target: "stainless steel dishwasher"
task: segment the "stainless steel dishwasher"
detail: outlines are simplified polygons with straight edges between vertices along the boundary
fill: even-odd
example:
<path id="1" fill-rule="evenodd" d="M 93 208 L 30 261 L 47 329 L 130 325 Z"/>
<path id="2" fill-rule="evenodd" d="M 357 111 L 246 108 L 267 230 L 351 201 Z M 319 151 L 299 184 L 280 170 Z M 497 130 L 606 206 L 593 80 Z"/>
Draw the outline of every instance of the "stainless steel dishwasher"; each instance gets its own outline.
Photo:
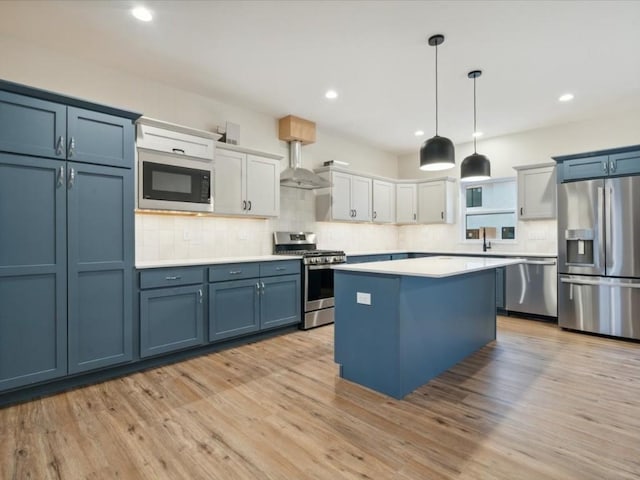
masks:
<path id="1" fill-rule="evenodd" d="M 556 258 L 523 258 L 523 263 L 506 267 L 505 289 L 506 293 L 506 311 L 515 312 L 552 317 L 557 317 L 557 263 Z"/>

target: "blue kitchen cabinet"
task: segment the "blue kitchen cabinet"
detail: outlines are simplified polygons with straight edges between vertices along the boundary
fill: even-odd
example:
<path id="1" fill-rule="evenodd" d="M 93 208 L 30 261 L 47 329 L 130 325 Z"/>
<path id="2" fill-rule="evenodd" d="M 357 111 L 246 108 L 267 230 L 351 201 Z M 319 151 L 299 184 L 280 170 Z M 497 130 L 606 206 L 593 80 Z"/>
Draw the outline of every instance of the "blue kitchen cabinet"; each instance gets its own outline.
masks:
<path id="1" fill-rule="evenodd" d="M 621 148 L 576 155 L 553 157 L 558 163 L 558 182 L 563 182 L 587 179 L 634 175 L 640 174 L 640 146 L 633 146 Z"/>
<path id="2" fill-rule="evenodd" d="M 209 341 L 215 341 L 256 332 L 260 329 L 260 301 L 258 292 L 260 288 L 259 278 L 219 282 L 209 285 Z"/>
<path id="3" fill-rule="evenodd" d="M 40 157 L 64 159 L 80 162 L 128 168 L 133 168 L 134 150 L 134 131 L 132 127 L 131 119 L 71 106 L 5 91 L 0 91 L 0 151 Z"/>
<path id="4" fill-rule="evenodd" d="M 496 309 L 505 309 L 505 267 L 500 267 L 496 269 Z"/>
<path id="5" fill-rule="evenodd" d="M 129 361 L 133 355 L 133 308 L 132 304 L 133 284 L 134 222 L 133 216 L 134 204 L 133 170 L 127 169 L 67 162 L 68 292 L 68 351 L 69 373 L 75 373 Z"/>
<path id="6" fill-rule="evenodd" d="M 582 158 L 566 160 L 562 165 L 562 177 L 563 181 L 568 181 L 592 178 L 600 178 L 608 176 L 608 155 Z"/>
<path id="7" fill-rule="evenodd" d="M 299 260 L 284 260 L 271 262 L 228 264 L 215 265 L 209 269 L 209 279 L 211 283 L 209 287 L 209 341 L 215 341 L 297 323 L 301 322 L 301 264 Z M 243 280 L 229 280 L 237 277 Z"/>
<path id="8" fill-rule="evenodd" d="M 140 296 L 140 354 L 142 358 L 183 349 L 200 345 L 204 343 L 204 314 L 203 285 L 197 284 L 170 288 L 163 288 L 141 291 Z"/>
<path id="9" fill-rule="evenodd" d="M 0 151 L 43 157 L 65 159 L 66 133 L 66 106 L 61 104 L 4 91 L 0 91 Z"/>
<path id="10" fill-rule="evenodd" d="M 613 154 L 609 156 L 609 169 L 610 175 L 620 176 L 621 175 L 635 175 L 640 174 L 640 149 L 638 150 L 622 153 Z"/>
<path id="11" fill-rule="evenodd" d="M 391 260 L 391 255 L 387 254 L 375 254 L 373 255 L 355 255 L 347 257 L 347 263 L 351 264 L 373 262 Z"/>
<path id="12" fill-rule="evenodd" d="M 11 389 L 59 377 L 67 374 L 67 327 L 66 323 L 67 305 L 66 191 L 63 161 L 27 157 L 0 153 L 0 391 Z"/>
<path id="13" fill-rule="evenodd" d="M 260 315 L 260 326 L 261 330 L 299 323 L 301 318 L 301 275 L 286 275 L 261 278 Z"/>

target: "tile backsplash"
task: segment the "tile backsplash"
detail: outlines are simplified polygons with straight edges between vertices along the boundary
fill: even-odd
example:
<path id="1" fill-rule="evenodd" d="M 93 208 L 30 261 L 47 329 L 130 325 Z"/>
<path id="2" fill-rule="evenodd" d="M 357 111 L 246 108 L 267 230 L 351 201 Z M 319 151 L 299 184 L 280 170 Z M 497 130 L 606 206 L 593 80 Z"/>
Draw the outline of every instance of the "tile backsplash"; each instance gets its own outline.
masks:
<path id="1" fill-rule="evenodd" d="M 265 255 L 272 254 L 272 232 L 277 231 L 310 231 L 318 233 L 318 247 L 324 249 L 337 249 L 349 252 L 368 252 L 380 250 L 468 250 L 481 249 L 480 244 L 462 243 L 458 225 L 417 225 L 403 226 L 339 222 L 315 222 L 315 191 L 281 187 L 281 215 L 274 219 L 261 219 L 209 216 L 192 216 L 138 213 L 135 218 L 136 240 L 136 261 L 180 260 Z M 518 222 L 517 241 L 513 243 L 493 243 L 492 252 L 555 252 L 557 240 L 556 224 L 554 220 Z"/>

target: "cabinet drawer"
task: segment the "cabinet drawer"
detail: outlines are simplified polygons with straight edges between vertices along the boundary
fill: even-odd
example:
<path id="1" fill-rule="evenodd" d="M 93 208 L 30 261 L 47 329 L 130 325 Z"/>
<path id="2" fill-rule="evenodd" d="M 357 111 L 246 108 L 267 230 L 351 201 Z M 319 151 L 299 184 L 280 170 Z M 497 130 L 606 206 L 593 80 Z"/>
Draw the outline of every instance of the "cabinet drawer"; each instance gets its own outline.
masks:
<path id="1" fill-rule="evenodd" d="M 204 278 L 204 273 L 202 268 L 194 268 L 180 267 L 178 268 L 166 268 L 145 270 L 140 272 L 140 288 L 145 289 L 172 286 L 188 285 L 202 283 Z"/>
<path id="2" fill-rule="evenodd" d="M 137 137 L 137 146 L 143 148 L 159 151 L 211 160 L 214 158 L 214 139 L 165 129 L 148 125 L 138 124 Z"/>
<path id="3" fill-rule="evenodd" d="M 301 261 L 297 260 L 288 260 L 286 261 L 279 261 L 265 262 L 260 264 L 260 277 L 294 274 L 300 274 L 301 270 Z"/>
<path id="4" fill-rule="evenodd" d="M 233 264 L 225 264 L 209 267 L 209 281 L 214 282 L 245 279 L 255 277 L 259 277 L 260 273 L 260 263 L 237 263 Z"/>

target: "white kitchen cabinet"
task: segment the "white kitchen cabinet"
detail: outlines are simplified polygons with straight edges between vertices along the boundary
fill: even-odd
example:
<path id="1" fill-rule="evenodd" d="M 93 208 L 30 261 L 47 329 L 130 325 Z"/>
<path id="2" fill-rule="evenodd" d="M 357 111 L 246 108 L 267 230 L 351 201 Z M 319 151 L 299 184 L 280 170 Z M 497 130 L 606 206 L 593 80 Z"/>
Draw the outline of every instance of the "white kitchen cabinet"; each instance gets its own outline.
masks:
<path id="1" fill-rule="evenodd" d="M 374 222 L 379 223 L 395 223 L 395 187 L 394 183 L 373 179 L 373 212 L 372 217 Z"/>
<path id="2" fill-rule="evenodd" d="M 439 223 L 455 223 L 455 205 L 456 207 L 455 182 L 453 179 L 446 178 L 431 181 L 418 184 L 418 223 L 428 224 Z"/>
<path id="3" fill-rule="evenodd" d="M 417 223 L 417 184 L 410 184 L 400 183 L 396 185 L 396 223 L 401 224 L 408 224 Z"/>
<path id="4" fill-rule="evenodd" d="M 136 143 L 137 147 L 147 149 L 209 160 L 214 159 L 215 141 L 220 138 L 219 134 L 193 129 L 187 127 L 145 117 L 141 117 L 137 122 L 137 136 Z"/>
<path id="5" fill-rule="evenodd" d="M 317 190 L 316 197 L 316 212 L 318 221 L 330 221 L 334 220 L 367 222 L 372 220 L 372 179 L 343 172 L 342 171 L 318 171 L 319 175 L 331 181 L 331 187 Z"/>
<path id="6" fill-rule="evenodd" d="M 267 217 L 274 217 L 279 215 L 280 199 L 279 190 L 280 156 L 256 152 L 238 147 L 225 146 L 217 145 L 216 150 L 214 168 L 214 212 L 220 214 Z"/>
<path id="7" fill-rule="evenodd" d="M 528 166 L 518 166 L 514 167 L 517 171 L 518 207 L 518 220 L 551 219 L 556 218 L 556 167 L 555 162 Z"/>

